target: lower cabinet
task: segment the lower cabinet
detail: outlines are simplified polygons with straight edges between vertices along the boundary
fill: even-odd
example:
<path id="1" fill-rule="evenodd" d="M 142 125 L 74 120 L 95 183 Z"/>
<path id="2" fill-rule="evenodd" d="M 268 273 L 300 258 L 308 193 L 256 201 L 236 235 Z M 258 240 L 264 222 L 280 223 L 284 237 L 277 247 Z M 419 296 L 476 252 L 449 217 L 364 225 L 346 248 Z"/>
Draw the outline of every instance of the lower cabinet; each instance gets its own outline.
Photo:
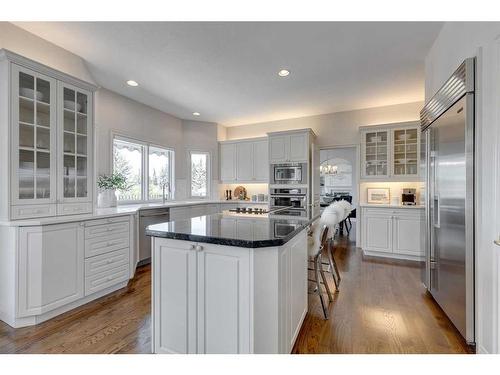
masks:
<path id="1" fill-rule="evenodd" d="M 6 285 L 0 285 L 0 292 L 13 297 L 7 301 L 0 301 L 0 308 L 13 313 L 8 316 L 7 323 L 15 328 L 36 324 L 119 288 L 125 285 L 130 276 L 130 259 L 131 245 L 130 216 L 125 216 L 68 223 L 15 228 L 11 235 L 18 237 L 17 261 L 11 263 L 13 267 L 10 272 L 17 282 L 12 281 L 10 285 L 17 286 L 15 290 L 6 290 Z M 15 242 L 9 237 L 2 240 Z"/>
<path id="2" fill-rule="evenodd" d="M 78 222 L 68 224 L 52 225 L 33 227 L 24 227 L 20 229 L 19 238 L 20 242 L 19 251 L 19 309 L 18 316 L 23 317 L 42 314 L 64 305 L 82 298 L 84 294 L 84 263 L 83 228 Z"/>
<path id="3" fill-rule="evenodd" d="M 404 259 L 421 260 L 423 255 L 420 244 L 421 237 L 420 234 L 423 229 L 423 210 L 418 208 L 397 208 L 393 209 L 389 208 L 364 207 L 362 210 L 361 224 L 362 248 L 367 255 L 377 255 Z"/>
<path id="4" fill-rule="evenodd" d="M 281 247 L 253 249 L 157 238 L 153 242 L 153 352 L 158 353 L 290 353 L 307 311 L 307 250 L 305 231 Z"/>
<path id="5" fill-rule="evenodd" d="M 249 353 L 249 348 L 249 278 L 249 250 L 206 244 L 198 244 L 180 241 L 155 241 L 154 266 L 154 321 L 155 329 L 154 340 L 155 352 L 166 353 Z"/>

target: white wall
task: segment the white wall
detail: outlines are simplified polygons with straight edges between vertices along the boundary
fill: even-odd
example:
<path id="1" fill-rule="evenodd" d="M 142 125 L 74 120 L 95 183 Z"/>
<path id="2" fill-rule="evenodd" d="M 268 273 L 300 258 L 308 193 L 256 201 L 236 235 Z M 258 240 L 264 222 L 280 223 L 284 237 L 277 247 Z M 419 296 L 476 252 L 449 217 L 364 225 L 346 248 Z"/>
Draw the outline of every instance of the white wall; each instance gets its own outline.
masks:
<path id="1" fill-rule="evenodd" d="M 7 22 L 0 22 L 0 48 L 4 48 L 23 56 L 41 63 L 85 81 L 96 84 L 87 68 L 83 59 L 76 55 L 51 43 L 12 24 Z"/>
<path id="2" fill-rule="evenodd" d="M 384 124 L 418 120 L 420 110 L 423 106 L 423 102 L 410 103 L 342 112 L 269 122 L 232 127 L 226 128 L 226 140 L 265 136 L 267 132 L 306 128 L 312 128 L 318 137 L 317 142 L 320 147 L 328 146 L 351 145 L 359 143 L 359 134 L 358 130 L 359 126 L 368 125 Z"/>
<path id="3" fill-rule="evenodd" d="M 426 58 L 426 100 L 432 96 L 462 62 L 467 57 L 477 56 L 476 109 L 476 164 L 477 168 L 476 201 L 476 284 L 477 345 L 479 352 L 499 353 L 498 322 L 498 285 L 495 249 L 492 242 L 498 234 L 494 208 L 496 192 L 495 187 L 496 175 L 498 167 L 493 156 L 498 153 L 498 143 L 495 137 L 498 125 L 497 114 L 498 98 L 494 94 L 498 79 L 497 74 L 500 62 L 495 41 L 500 37 L 500 23 L 475 23 L 454 22 L 445 24 Z"/>

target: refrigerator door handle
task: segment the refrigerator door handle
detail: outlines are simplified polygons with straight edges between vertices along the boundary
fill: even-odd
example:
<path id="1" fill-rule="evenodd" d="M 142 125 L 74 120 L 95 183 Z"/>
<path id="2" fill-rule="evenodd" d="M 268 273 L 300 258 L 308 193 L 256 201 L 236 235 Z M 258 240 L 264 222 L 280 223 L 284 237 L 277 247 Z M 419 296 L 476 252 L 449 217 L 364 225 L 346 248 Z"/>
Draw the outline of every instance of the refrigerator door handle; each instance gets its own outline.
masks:
<path id="1" fill-rule="evenodd" d="M 433 199 L 434 199 L 434 203 L 433 222 L 433 226 L 436 228 L 440 228 L 440 202 L 439 195 L 435 195 Z"/>

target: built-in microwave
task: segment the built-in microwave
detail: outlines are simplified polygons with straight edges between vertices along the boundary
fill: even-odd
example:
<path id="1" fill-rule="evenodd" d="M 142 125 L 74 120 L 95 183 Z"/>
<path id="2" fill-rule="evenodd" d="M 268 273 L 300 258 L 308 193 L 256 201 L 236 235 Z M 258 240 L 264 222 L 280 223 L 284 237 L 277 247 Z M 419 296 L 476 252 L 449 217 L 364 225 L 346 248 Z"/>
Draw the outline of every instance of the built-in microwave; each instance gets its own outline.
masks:
<path id="1" fill-rule="evenodd" d="M 272 165 L 271 184 L 288 184 L 307 185 L 307 163 L 288 163 L 286 164 L 276 164 Z"/>

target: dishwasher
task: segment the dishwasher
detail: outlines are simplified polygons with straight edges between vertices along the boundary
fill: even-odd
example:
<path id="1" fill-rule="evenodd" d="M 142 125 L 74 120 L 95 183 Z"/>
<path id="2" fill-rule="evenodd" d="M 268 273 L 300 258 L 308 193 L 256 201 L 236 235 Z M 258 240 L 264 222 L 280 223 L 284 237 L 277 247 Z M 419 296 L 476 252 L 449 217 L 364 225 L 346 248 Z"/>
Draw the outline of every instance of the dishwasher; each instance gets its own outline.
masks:
<path id="1" fill-rule="evenodd" d="M 147 264 L 151 262 L 151 237 L 147 236 L 145 232 L 147 226 L 154 224 L 165 222 L 169 221 L 169 208 L 159 208 L 157 209 L 148 209 L 140 210 L 139 215 L 139 261 L 138 265 L 142 265 Z"/>

